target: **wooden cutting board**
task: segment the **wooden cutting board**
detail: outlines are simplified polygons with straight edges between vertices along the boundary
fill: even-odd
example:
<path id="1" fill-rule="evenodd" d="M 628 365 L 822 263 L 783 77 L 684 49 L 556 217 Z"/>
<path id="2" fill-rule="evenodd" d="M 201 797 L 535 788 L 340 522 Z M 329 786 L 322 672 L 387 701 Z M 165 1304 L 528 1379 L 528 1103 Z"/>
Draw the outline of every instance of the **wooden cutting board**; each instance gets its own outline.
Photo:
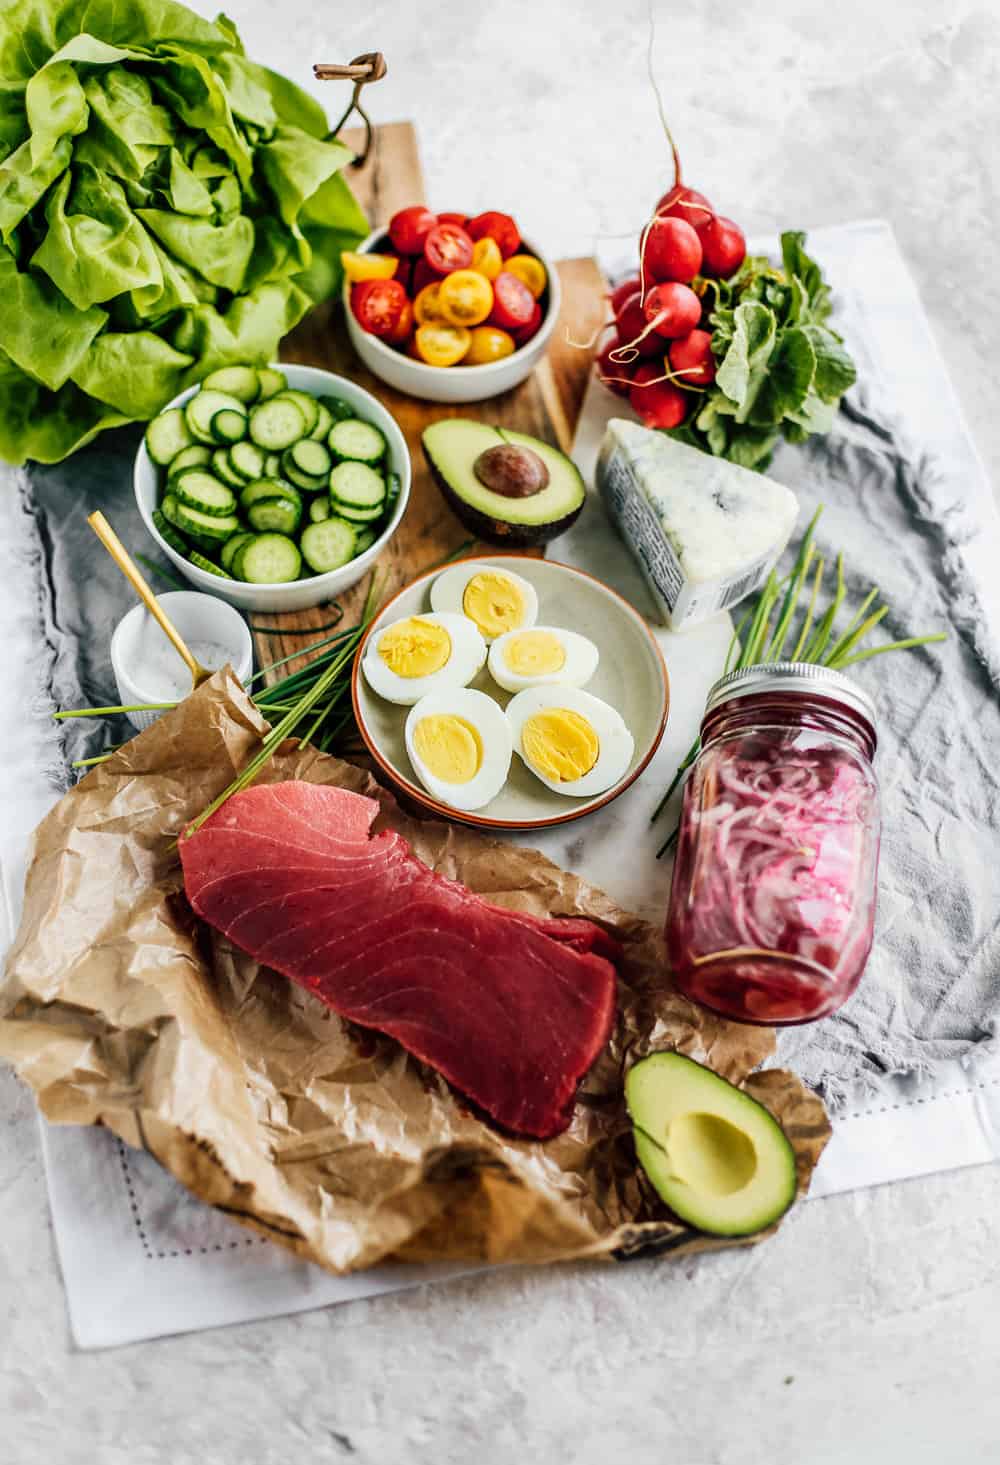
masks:
<path id="1" fill-rule="evenodd" d="M 365 371 L 349 343 L 339 300 L 316 307 L 283 342 L 282 359 L 326 368 L 355 380 L 382 401 L 398 422 L 410 448 L 413 471 L 411 496 L 404 519 L 378 562 L 384 600 L 421 571 L 448 556 L 469 539 L 469 532 L 445 505 L 426 468 L 419 439 L 425 426 L 444 417 L 469 416 L 541 437 L 569 453 L 590 370 L 591 352 L 569 345 L 569 339 L 587 340 L 606 314 L 603 279 L 593 258 L 558 261 L 563 294 L 562 312 L 546 357 L 522 386 L 488 401 L 457 407 L 424 402 L 397 392 Z M 384 224 L 398 208 L 425 201 L 425 185 L 413 125 L 402 121 L 377 128 L 370 156 L 362 167 L 347 170 L 351 187 L 374 225 Z M 329 604 L 302 611 L 254 617 L 257 663 L 265 668 L 313 639 L 309 633 L 328 624 L 333 614 Z M 360 585 L 339 597 L 346 627 L 356 621 L 368 581 L 367 575 Z M 361 132 L 344 133 L 347 145 L 361 148 Z"/>

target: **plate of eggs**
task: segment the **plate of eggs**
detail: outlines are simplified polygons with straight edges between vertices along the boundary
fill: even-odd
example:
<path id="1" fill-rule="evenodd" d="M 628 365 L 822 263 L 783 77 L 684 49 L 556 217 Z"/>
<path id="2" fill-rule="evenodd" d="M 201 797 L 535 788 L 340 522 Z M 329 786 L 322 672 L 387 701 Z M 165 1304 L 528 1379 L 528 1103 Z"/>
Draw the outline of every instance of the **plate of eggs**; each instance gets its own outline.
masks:
<path id="1" fill-rule="evenodd" d="M 355 715 L 362 736 L 377 765 L 392 783 L 429 811 L 476 827 L 515 830 L 538 829 L 579 818 L 619 796 L 641 773 L 662 739 L 669 708 L 669 684 L 660 648 L 639 613 L 607 585 L 572 567 L 524 555 L 498 553 L 461 560 L 421 576 L 389 601 L 369 628 L 355 663 L 352 687 Z"/>

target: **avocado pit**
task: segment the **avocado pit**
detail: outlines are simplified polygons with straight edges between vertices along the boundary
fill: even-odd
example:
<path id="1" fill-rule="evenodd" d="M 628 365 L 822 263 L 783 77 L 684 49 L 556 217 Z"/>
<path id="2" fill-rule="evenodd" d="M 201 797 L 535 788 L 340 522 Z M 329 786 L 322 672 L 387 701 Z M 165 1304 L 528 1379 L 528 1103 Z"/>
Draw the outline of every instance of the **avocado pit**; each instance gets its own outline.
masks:
<path id="1" fill-rule="evenodd" d="M 476 477 L 487 489 L 506 498 L 527 498 L 539 493 L 548 486 L 550 479 L 548 468 L 540 456 L 530 448 L 508 443 L 503 443 L 484 449 L 473 462 L 473 470 Z"/>

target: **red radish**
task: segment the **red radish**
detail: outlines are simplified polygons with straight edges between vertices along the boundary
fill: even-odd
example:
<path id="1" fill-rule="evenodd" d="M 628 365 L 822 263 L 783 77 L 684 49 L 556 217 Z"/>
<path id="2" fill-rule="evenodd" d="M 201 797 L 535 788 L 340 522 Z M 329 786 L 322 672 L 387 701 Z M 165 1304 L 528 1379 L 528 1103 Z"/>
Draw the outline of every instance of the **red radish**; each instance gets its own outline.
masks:
<path id="1" fill-rule="evenodd" d="M 715 378 L 716 364 L 711 345 L 711 332 L 695 328 L 689 334 L 671 341 L 668 350 L 669 365 L 675 373 L 683 373 L 682 384 L 701 387 L 710 385 Z"/>
<path id="2" fill-rule="evenodd" d="M 623 307 L 634 293 L 641 290 L 641 282 L 638 276 L 627 278 L 611 292 L 610 301 L 613 314 L 617 319 Z"/>
<path id="3" fill-rule="evenodd" d="M 671 217 L 656 217 L 649 226 L 642 249 L 642 263 L 646 277 L 656 282 L 674 281 L 688 283 L 699 271 L 702 264 L 702 244 L 698 234 L 693 227 L 682 219 Z"/>
<path id="4" fill-rule="evenodd" d="M 608 389 L 623 397 L 628 397 L 634 372 L 632 366 L 621 364 L 609 359 L 609 353 L 615 349 L 617 343 L 612 339 L 602 350 L 597 359 L 597 366 L 599 378 Z"/>
<path id="5" fill-rule="evenodd" d="M 647 324 L 653 324 L 658 335 L 670 338 L 686 336 L 698 326 L 701 316 L 701 303 L 699 298 L 689 286 L 676 282 L 667 282 L 653 287 L 645 296 L 644 311 Z"/>
<path id="6" fill-rule="evenodd" d="M 662 380 L 664 369 L 650 362 L 640 365 L 634 373 L 633 384 L 629 392 L 630 403 L 647 427 L 669 429 L 677 427 L 684 421 L 691 399 L 671 382 Z"/>
<path id="7" fill-rule="evenodd" d="M 711 203 L 705 196 L 696 190 L 676 185 L 658 200 L 655 212 L 659 216 L 680 218 L 698 231 L 708 223 L 714 213 Z"/>
<path id="8" fill-rule="evenodd" d="M 742 264 L 746 255 L 746 241 L 743 232 L 731 219 L 714 215 L 699 233 L 703 251 L 703 272 L 708 275 L 726 279 L 736 272 Z"/>
<path id="9" fill-rule="evenodd" d="M 663 349 L 662 339 L 656 330 L 651 331 L 641 339 L 649 324 L 644 314 L 641 295 L 637 290 L 618 313 L 616 325 L 618 344 L 616 348 L 633 347 L 640 357 L 651 358 L 660 355 Z"/>

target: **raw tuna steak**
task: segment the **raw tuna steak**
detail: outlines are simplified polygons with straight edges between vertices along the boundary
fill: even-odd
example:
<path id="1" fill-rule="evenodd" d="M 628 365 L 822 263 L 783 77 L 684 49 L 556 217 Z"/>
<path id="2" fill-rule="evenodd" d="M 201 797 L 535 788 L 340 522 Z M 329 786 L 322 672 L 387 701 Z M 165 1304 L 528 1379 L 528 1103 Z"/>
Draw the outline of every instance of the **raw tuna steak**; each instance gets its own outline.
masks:
<path id="1" fill-rule="evenodd" d="M 369 833 L 379 805 L 371 799 L 336 788 L 289 782 L 239 792 L 180 846 L 187 895 L 196 912 L 251 955 L 313 992 L 344 1018 L 389 1034 L 509 1130 L 546 1139 L 566 1128 L 578 1084 L 608 1040 L 615 1005 L 617 944 L 587 920 L 543 920 L 494 907 L 466 888 L 431 871 L 396 832 Z"/>

